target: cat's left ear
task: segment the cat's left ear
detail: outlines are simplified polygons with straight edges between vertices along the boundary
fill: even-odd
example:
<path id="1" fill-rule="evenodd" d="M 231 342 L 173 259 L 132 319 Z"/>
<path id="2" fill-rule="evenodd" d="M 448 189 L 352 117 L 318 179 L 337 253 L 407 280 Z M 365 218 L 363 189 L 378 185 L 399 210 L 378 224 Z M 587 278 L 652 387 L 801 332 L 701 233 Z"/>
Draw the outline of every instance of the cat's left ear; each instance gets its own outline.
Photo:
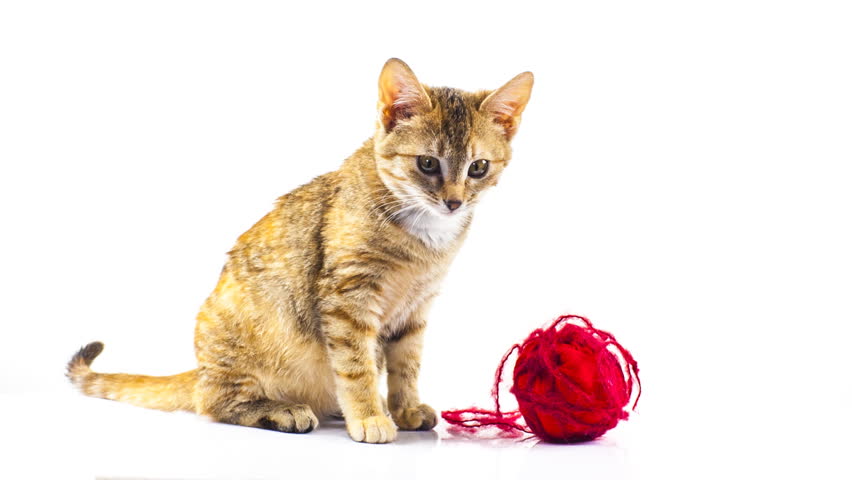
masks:
<path id="1" fill-rule="evenodd" d="M 480 106 L 479 110 L 493 119 L 503 129 L 507 139 L 511 139 L 516 132 L 520 121 L 521 115 L 529 100 L 535 76 L 530 72 L 523 72 L 515 77 L 498 89 L 487 96 Z"/>
<path id="2" fill-rule="evenodd" d="M 430 99 L 425 90 L 407 64 L 398 58 L 391 58 L 386 62 L 381 73 L 379 81 L 379 115 L 386 132 L 390 132 L 399 121 L 404 120 L 415 115 L 431 111 L 432 107 Z"/>

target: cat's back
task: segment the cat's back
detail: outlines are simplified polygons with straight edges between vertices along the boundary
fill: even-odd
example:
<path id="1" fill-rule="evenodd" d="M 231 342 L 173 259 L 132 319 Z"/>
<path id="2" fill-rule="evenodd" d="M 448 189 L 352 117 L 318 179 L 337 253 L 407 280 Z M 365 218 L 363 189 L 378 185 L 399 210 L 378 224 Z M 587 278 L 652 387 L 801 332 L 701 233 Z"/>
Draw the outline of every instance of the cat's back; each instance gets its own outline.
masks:
<path id="1" fill-rule="evenodd" d="M 279 260 L 298 260 L 309 261 L 318 254 L 326 215 L 339 189 L 338 172 L 331 172 L 320 176 L 280 197 L 273 209 L 239 237 L 234 247 L 229 254 L 234 267 L 242 266 L 248 270 L 258 272 L 275 267 Z"/>
<path id="2" fill-rule="evenodd" d="M 339 189 L 338 172 L 331 172 L 320 176 L 280 197 L 274 208 L 238 238 L 228 257 L 218 285 L 208 303 L 225 305 L 236 304 L 235 308 L 253 318 L 252 323 L 265 321 L 275 317 L 291 325 L 297 325 L 302 333 L 315 337 L 319 334 L 315 318 L 316 281 L 324 263 L 323 232 L 326 222 L 325 218 Z"/>

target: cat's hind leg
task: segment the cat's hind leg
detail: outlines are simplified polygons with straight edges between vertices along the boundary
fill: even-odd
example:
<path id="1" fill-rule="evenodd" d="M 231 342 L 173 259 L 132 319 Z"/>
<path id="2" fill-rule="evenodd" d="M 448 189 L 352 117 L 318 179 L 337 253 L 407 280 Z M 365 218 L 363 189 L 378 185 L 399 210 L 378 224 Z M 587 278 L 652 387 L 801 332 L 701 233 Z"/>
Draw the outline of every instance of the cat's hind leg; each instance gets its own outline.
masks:
<path id="1" fill-rule="evenodd" d="M 310 406 L 304 404 L 290 405 L 283 402 L 267 399 L 263 399 L 245 403 L 234 406 L 227 415 L 218 420 L 222 422 L 261 428 L 289 433 L 309 433 L 317 427 L 318 421 Z"/>
<path id="2" fill-rule="evenodd" d="M 218 422 L 279 431 L 289 433 L 308 433 L 315 429 L 319 422 L 311 407 L 305 404 L 295 404 L 263 397 L 255 379 L 248 375 L 236 375 L 231 372 L 224 375 L 211 375 L 208 370 L 201 377 L 195 393 L 195 399 L 198 413 L 209 417 Z"/>

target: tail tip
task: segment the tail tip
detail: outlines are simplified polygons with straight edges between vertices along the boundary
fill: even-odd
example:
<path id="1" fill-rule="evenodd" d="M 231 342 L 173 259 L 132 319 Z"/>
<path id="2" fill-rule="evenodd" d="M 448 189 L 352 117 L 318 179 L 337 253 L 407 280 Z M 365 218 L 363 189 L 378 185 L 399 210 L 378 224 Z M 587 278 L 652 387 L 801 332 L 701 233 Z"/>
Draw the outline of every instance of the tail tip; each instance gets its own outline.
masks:
<path id="1" fill-rule="evenodd" d="M 104 344 L 100 341 L 96 341 L 88 344 L 83 347 L 75 354 L 74 358 L 82 360 L 87 366 L 91 364 L 94 359 L 102 352 L 104 348 Z"/>
<path id="2" fill-rule="evenodd" d="M 104 345 L 101 341 L 95 341 L 84 346 L 72 357 L 67 366 L 68 376 L 72 378 L 75 371 L 81 367 L 89 367 L 95 358 L 103 351 Z"/>

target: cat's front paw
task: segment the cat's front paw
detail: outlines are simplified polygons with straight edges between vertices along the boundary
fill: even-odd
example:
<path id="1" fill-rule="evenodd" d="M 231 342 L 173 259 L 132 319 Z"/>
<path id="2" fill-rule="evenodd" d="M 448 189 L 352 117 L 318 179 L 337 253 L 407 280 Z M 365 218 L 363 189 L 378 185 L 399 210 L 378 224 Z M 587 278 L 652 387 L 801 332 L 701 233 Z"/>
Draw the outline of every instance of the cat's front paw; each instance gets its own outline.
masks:
<path id="1" fill-rule="evenodd" d="M 419 406 L 394 410 L 392 416 L 397 426 L 403 430 L 430 430 L 434 428 L 437 422 L 437 416 L 435 410 L 427 404 L 420 404 Z"/>
<path id="2" fill-rule="evenodd" d="M 352 439 L 359 442 L 372 443 L 386 443 L 391 442 L 396 439 L 397 433 L 397 427 L 392 420 L 385 415 L 379 415 L 360 419 L 356 419 L 346 422 L 347 430 Z"/>

